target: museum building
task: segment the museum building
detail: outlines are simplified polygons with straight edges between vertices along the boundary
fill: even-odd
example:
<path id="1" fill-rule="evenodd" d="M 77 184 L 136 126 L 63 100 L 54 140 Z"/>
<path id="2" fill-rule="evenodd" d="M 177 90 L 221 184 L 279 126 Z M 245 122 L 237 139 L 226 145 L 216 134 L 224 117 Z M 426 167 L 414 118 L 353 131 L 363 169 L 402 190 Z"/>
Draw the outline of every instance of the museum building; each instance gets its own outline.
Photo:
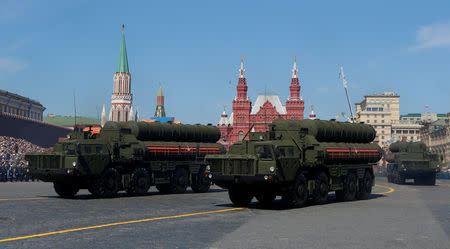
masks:
<path id="1" fill-rule="evenodd" d="M 220 143 L 227 145 L 249 138 L 244 136 L 249 132 L 262 132 L 267 131 L 269 124 L 278 119 L 303 120 L 304 102 L 300 94 L 301 87 L 298 77 L 298 71 L 295 58 L 292 71 L 292 75 L 290 87 L 290 95 L 284 107 L 277 95 L 259 95 L 253 107 L 251 101 L 247 95 L 248 88 L 245 76 L 245 71 L 242 57 L 239 72 L 239 77 L 237 87 L 237 94 L 232 103 L 232 112 L 229 118 L 225 109 L 217 126 L 220 130 L 221 134 Z"/>

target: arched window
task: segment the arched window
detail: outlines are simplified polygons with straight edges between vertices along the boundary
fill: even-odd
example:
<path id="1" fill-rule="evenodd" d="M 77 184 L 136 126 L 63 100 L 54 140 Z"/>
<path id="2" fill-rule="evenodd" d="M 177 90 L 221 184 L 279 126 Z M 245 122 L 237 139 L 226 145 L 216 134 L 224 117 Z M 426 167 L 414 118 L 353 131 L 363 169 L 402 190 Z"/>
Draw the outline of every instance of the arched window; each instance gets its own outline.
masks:
<path id="1" fill-rule="evenodd" d="M 125 111 L 125 121 L 128 121 L 128 111 Z"/>
<path id="2" fill-rule="evenodd" d="M 118 121 L 120 121 L 120 111 L 118 111 L 117 120 Z"/>

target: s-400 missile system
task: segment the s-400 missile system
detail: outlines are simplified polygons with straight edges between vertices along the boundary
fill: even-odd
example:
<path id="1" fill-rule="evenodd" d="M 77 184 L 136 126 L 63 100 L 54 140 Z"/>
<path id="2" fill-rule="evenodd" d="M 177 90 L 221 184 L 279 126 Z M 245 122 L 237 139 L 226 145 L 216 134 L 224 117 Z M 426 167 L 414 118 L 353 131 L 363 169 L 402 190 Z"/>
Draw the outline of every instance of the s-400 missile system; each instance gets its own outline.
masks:
<path id="1" fill-rule="evenodd" d="M 279 119 L 270 124 L 268 132 L 250 133 L 248 141 L 241 141 L 232 145 L 226 155 L 207 155 L 205 160 L 214 183 L 228 190 L 230 199 L 236 206 L 244 206 L 249 204 L 254 196 L 263 205 L 270 205 L 277 196 L 281 196 L 284 204 L 289 207 L 302 207 L 309 199 L 318 204 L 326 203 L 329 192 L 334 191 L 338 200 L 347 201 L 369 198 L 374 184 L 373 164 L 380 160 L 382 153 L 381 149 L 378 145 L 369 143 L 375 138 L 376 132 L 370 125 L 318 120 L 283 120 Z"/>
<path id="2" fill-rule="evenodd" d="M 395 142 L 390 145 L 389 150 L 386 154 L 386 161 L 388 162 L 387 169 L 387 173 L 388 181 L 397 184 L 405 184 L 406 179 L 414 179 L 414 184 L 429 185 L 435 185 L 436 179 L 436 174 L 440 171 L 438 155 L 428 152 L 426 146 L 423 142 Z"/>
<path id="3" fill-rule="evenodd" d="M 194 192 L 207 192 L 210 187 L 210 179 L 205 174 L 206 166 L 203 161 L 206 154 L 225 154 L 225 148 L 221 145 L 216 143 L 220 136 L 220 132 L 217 127 L 212 126 L 151 123 L 141 122 L 107 122 L 100 133 L 94 134 L 89 131 L 71 133 L 70 138 L 54 145 L 53 151 L 36 153 L 27 153 L 25 157 L 29 165 L 31 173 L 40 180 L 54 183 L 55 191 L 62 197 L 73 197 L 81 189 L 87 189 L 94 195 L 98 197 L 114 197 L 119 190 L 125 190 L 130 194 L 146 194 L 151 185 L 155 185 L 160 192 L 167 193 L 183 193 L 189 185 Z"/>

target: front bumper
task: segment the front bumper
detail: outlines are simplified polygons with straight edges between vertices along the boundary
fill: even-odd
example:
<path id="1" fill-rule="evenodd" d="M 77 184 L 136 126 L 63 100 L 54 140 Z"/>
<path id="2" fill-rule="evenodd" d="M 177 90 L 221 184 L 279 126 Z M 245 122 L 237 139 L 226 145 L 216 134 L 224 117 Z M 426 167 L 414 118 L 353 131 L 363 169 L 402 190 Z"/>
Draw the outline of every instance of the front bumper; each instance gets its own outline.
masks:
<path id="1" fill-rule="evenodd" d="M 409 169 L 407 168 L 404 170 L 403 171 L 406 177 L 410 177 L 412 178 L 418 176 L 431 175 L 435 174 L 439 172 L 439 168 L 435 168 L 419 169 Z"/>
<path id="2" fill-rule="evenodd" d="M 75 169 L 71 168 L 66 168 L 68 169 L 30 169 L 30 174 L 31 174 L 36 178 L 42 181 L 47 182 L 69 182 L 73 181 L 80 176 L 80 172 Z"/>
<path id="3" fill-rule="evenodd" d="M 271 184 L 275 183 L 274 175 L 266 174 L 267 175 L 259 174 L 250 176 L 238 175 L 222 175 L 211 173 L 209 174 L 212 174 L 212 182 L 217 185 L 223 188 L 228 188 L 233 185 L 240 184 L 246 185 L 257 184 L 257 185 L 264 184 Z"/>

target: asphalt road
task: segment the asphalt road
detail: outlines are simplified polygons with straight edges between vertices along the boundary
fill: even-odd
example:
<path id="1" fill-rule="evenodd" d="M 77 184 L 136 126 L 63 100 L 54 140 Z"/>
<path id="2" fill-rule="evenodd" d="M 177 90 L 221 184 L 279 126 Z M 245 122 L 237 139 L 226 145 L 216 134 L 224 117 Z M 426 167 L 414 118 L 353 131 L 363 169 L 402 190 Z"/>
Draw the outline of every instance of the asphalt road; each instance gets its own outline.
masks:
<path id="1" fill-rule="evenodd" d="M 322 205 L 314 205 L 296 209 L 283 209 L 279 203 L 269 209 L 261 208 L 256 201 L 248 208 L 236 209 L 231 205 L 226 191 L 215 188 L 209 193 L 201 194 L 188 193 L 176 195 L 160 195 L 152 186 L 150 195 L 137 197 L 128 197 L 122 194 L 120 198 L 106 199 L 94 199 L 85 191 L 81 191 L 76 199 L 64 199 L 57 197 L 50 183 L 0 183 L 0 248 L 450 248 L 450 180 L 438 180 L 438 186 L 398 185 L 387 183 L 385 178 L 377 178 L 377 183 L 370 200 L 349 202 L 335 202 L 333 193 L 329 195 L 329 203 Z"/>

